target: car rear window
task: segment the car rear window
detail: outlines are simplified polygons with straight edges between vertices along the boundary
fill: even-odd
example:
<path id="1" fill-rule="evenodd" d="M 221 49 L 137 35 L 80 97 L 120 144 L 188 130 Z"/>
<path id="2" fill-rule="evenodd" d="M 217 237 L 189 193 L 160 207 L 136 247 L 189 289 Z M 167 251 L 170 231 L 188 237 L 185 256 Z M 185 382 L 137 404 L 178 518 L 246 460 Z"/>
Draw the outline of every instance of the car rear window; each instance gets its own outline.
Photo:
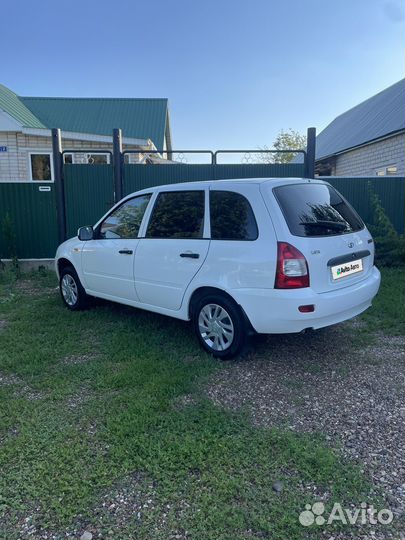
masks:
<path id="1" fill-rule="evenodd" d="M 324 184 L 293 184 L 276 187 L 273 191 L 283 213 L 291 233 L 296 236 L 307 237 L 340 235 L 358 231 L 364 228 L 364 223 L 355 211 L 332 186 Z"/>

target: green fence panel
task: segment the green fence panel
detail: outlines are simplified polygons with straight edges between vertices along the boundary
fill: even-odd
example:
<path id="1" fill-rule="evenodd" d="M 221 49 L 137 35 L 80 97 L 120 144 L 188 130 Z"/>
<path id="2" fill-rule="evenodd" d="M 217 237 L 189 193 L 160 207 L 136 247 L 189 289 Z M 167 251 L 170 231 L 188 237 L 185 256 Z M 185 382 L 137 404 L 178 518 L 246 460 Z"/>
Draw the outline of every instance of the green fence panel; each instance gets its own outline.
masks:
<path id="1" fill-rule="evenodd" d="M 305 169 L 303 164 L 266 164 L 218 164 L 214 165 L 214 179 L 261 178 L 271 178 L 294 177 L 303 177 L 305 173 Z"/>
<path id="2" fill-rule="evenodd" d="M 354 207 L 362 218 L 367 224 L 373 224 L 374 220 L 370 197 L 370 189 L 378 195 L 387 215 L 393 224 L 398 233 L 404 234 L 405 177 L 325 177 L 323 179 L 331 184 L 343 194 Z"/>
<path id="3" fill-rule="evenodd" d="M 67 238 L 77 235 L 77 230 L 80 226 L 93 225 L 103 216 L 114 203 L 113 165 L 84 164 L 65 164 L 63 169 L 65 190 L 66 220 Z"/>
<path id="4" fill-rule="evenodd" d="M 213 165 L 209 164 L 174 164 L 148 164 L 144 165 L 134 164 L 125 164 L 124 169 L 123 192 L 126 194 L 153 186 L 193 181 L 214 180 L 222 179 L 243 178 L 300 177 L 304 176 L 304 164 L 218 164 Z"/>
<path id="5" fill-rule="evenodd" d="M 123 187 L 123 193 L 126 195 L 133 192 L 150 187 L 161 185 L 179 183 L 183 182 L 213 180 L 213 169 L 211 164 L 152 164 L 148 165 L 130 164 L 124 164 Z"/>
<path id="6" fill-rule="evenodd" d="M 8 258 L 14 253 L 19 259 L 42 258 L 53 258 L 58 244 L 54 183 L 28 182 L 0 182 L 0 258 Z"/>

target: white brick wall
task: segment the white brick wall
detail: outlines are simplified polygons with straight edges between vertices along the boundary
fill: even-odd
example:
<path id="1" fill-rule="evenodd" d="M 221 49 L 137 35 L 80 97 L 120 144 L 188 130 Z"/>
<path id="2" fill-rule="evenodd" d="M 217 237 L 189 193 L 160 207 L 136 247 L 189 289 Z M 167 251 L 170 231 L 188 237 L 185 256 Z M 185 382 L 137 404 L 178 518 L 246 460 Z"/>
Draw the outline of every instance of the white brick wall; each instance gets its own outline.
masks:
<path id="1" fill-rule="evenodd" d="M 378 169 L 393 165 L 397 166 L 397 176 L 405 176 L 405 134 L 400 134 L 366 146 L 346 152 L 346 153 L 336 156 L 336 160 L 334 170 L 332 174 L 336 176 L 375 176 Z"/>
<path id="2" fill-rule="evenodd" d="M 30 179 L 29 168 L 29 152 L 34 151 L 43 151 L 52 152 L 52 145 L 50 137 L 44 137 L 28 135 L 12 132 L 0 132 L 0 146 L 7 146 L 7 152 L 0 152 L 0 181 L 25 181 Z M 62 148 L 68 150 L 88 149 L 113 151 L 112 143 L 93 142 L 67 139 L 62 139 Z M 135 150 L 136 146 L 124 145 L 124 150 Z M 131 158 L 131 162 L 134 162 L 136 158 Z"/>

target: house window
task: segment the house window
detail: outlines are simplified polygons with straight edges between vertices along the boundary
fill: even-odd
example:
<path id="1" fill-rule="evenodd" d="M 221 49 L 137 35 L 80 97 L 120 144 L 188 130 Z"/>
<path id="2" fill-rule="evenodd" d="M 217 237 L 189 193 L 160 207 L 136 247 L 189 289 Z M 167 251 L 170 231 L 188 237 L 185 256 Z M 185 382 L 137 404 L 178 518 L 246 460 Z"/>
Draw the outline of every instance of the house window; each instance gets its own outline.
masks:
<path id="1" fill-rule="evenodd" d="M 64 153 L 64 163 L 67 164 L 110 164 L 110 154 L 108 153 L 97 152 L 93 153 L 86 153 L 78 151 L 79 152 Z"/>
<path id="2" fill-rule="evenodd" d="M 385 167 L 377 169 L 376 168 L 375 174 L 376 172 L 376 176 L 397 175 L 398 171 L 398 169 L 396 165 L 393 165 Z"/>
<path id="3" fill-rule="evenodd" d="M 53 175 L 52 154 L 49 152 L 29 152 L 30 175 L 30 179 L 36 181 L 49 181 L 53 180 Z"/>

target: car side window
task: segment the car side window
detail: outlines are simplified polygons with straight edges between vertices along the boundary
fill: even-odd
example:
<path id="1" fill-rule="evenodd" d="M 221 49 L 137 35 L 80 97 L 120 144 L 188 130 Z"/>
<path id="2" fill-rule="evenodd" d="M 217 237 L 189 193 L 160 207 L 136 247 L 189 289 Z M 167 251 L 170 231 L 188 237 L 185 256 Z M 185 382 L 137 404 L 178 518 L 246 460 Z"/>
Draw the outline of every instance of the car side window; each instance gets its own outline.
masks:
<path id="1" fill-rule="evenodd" d="M 145 212 L 152 194 L 145 194 L 126 201 L 111 213 L 107 217 L 101 224 L 99 230 L 99 238 L 104 239 L 136 239 L 138 235 L 139 229 Z"/>
<path id="2" fill-rule="evenodd" d="M 162 238 L 173 239 L 202 238 L 204 226 L 204 191 L 183 191 L 163 192 L 159 193 L 153 209 L 152 213 L 146 233 L 146 238 Z"/>
<path id="3" fill-rule="evenodd" d="M 256 220 L 253 211 L 249 202 L 244 196 L 238 193 L 229 191 L 220 191 L 214 190 L 210 192 L 210 206 L 211 238 L 214 240 L 239 240 L 250 241 L 258 239 L 258 230 Z"/>

